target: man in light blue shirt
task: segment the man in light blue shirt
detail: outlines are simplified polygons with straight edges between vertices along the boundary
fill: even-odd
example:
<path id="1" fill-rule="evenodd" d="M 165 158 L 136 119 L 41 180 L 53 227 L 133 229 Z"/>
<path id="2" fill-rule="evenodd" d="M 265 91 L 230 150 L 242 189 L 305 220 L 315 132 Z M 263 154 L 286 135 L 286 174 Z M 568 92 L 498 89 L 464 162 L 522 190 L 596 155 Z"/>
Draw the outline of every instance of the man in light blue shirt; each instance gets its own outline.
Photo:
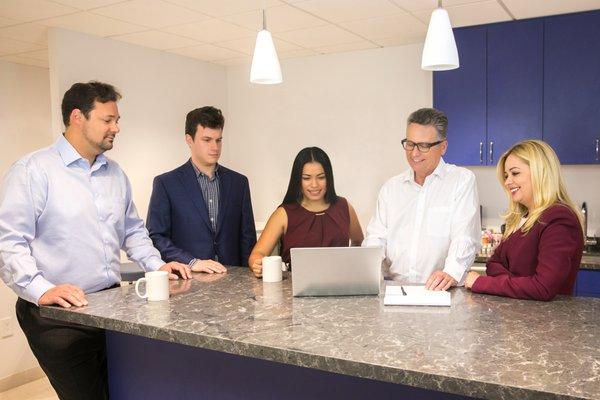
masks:
<path id="1" fill-rule="evenodd" d="M 17 317 L 33 351 L 60 397 L 94 399 L 107 397 L 106 367 L 103 331 L 49 320 L 40 316 L 38 305 L 59 305 L 65 307 L 88 305 L 85 294 L 115 286 L 120 280 L 120 249 L 147 271 L 166 270 L 174 280 L 179 273 L 185 279 L 192 277 L 187 265 L 173 262 L 165 264 L 154 247 L 133 203 L 130 183 L 118 164 L 104 156 L 104 152 L 111 149 L 119 129 L 117 101 L 122 96 L 110 85 L 98 82 L 74 84 L 63 98 L 62 111 L 66 132 L 52 146 L 29 154 L 15 163 L 6 175 L 0 198 L 0 277 L 19 297 L 17 304 Z"/>

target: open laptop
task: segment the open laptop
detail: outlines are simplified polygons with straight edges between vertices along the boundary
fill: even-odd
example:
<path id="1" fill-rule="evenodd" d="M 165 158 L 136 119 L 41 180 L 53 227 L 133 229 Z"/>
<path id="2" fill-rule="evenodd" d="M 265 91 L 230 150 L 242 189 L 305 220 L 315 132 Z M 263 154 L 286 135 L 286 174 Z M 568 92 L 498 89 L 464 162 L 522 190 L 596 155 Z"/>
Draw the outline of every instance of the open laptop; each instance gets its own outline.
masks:
<path id="1" fill-rule="evenodd" d="M 293 296 L 319 296 L 342 295 L 372 295 L 379 294 L 381 277 L 381 263 L 384 255 L 382 247 L 323 247 L 319 248 L 291 248 L 292 286 Z"/>

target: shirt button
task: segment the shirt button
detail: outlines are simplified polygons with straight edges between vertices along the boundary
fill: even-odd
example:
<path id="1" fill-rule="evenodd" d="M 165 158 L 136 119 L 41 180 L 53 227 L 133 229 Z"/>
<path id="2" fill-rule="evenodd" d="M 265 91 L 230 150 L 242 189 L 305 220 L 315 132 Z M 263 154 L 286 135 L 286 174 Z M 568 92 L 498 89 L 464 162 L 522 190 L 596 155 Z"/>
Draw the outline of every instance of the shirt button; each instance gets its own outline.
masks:
<path id="1" fill-rule="evenodd" d="M 214 201 L 212 199 L 208 199 L 210 200 L 208 201 L 212 203 Z"/>

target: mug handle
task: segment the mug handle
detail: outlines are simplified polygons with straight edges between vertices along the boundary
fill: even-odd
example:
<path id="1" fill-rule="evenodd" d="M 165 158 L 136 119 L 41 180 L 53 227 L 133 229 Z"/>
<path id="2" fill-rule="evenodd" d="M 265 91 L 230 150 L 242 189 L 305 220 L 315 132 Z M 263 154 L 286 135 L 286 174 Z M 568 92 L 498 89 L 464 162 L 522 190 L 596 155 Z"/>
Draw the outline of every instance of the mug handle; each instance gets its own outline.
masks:
<path id="1" fill-rule="evenodd" d="M 135 291 L 137 295 L 143 299 L 148 298 L 147 289 L 146 287 L 146 293 L 142 294 L 140 294 L 139 287 L 139 285 L 142 281 L 147 282 L 147 279 L 144 277 L 137 280 L 135 286 Z"/>

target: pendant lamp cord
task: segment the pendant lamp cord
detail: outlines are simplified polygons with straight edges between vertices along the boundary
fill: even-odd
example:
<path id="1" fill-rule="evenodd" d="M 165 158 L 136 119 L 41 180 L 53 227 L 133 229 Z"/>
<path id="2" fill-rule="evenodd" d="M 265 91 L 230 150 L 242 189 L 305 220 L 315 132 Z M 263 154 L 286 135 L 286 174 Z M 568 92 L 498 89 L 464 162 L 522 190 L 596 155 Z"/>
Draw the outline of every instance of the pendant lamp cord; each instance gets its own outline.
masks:
<path id="1" fill-rule="evenodd" d="M 265 30 L 267 29 L 266 15 L 267 1 L 268 0 L 262 0 L 262 23 L 263 21 L 262 29 Z"/>

